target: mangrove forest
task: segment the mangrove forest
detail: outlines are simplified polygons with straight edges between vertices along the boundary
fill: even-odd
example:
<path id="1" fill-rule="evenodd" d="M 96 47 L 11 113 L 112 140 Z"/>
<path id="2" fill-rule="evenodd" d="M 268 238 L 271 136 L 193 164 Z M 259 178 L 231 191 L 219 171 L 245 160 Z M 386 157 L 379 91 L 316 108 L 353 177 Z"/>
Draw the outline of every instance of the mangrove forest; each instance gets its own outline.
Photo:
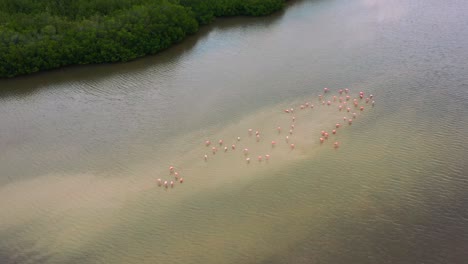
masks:
<path id="1" fill-rule="evenodd" d="M 11 77 L 69 65 L 127 61 L 150 54 L 154 54 L 182 40 L 185 36 L 197 32 L 199 26 L 212 22 L 216 17 L 241 15 L 250 16 L 258 16 L 267 15 L 282 8 L 286 0 L 40 0 L 0 0 L 0 77 Z"/>

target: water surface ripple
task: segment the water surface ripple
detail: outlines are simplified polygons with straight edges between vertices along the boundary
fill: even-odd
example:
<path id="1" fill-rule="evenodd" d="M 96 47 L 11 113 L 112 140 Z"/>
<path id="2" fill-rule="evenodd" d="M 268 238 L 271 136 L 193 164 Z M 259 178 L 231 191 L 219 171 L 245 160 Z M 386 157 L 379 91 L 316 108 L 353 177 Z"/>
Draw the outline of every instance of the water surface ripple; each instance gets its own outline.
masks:
<path id="1" fill-rule="evenodd" d="M 0 81 L 0 263 L 347 263 L 466 263 L 468 243 L 468 78 L 466 66 L 468 59 L 468 1 L 445 1 L 323 0 L 319 1 L 294 1 L 282 12 L 269 17 L 220 19 L 194 36 L 160 54 L 128 63 L 67 68 L 8 80 Z M 376 107 L 367 107 L 350 126 L 343 127 L 333 139 L 340 142 L 340 149 L 334 150 L 331 142 L 319 145 L 320 130 L 329 130 L 347 114 L 320 104 L 317 96 L 328 86 L 335 95 L 338 89 L 350 88 L 354 97 L 361 90 L 375 95 Z M 316 108 L 297 112 L 296 128 L 291 138 L 297 148 L 291 152 L 284 139 L 292 118 L 281 110 L 308 101 Z M 156 178 L 169 179 L 167 167 L 175 165 L 186 181 L 166 190 L 156 186 Z M 221 137 L 227 145 L 237 143 L 237 150 L 213 154 L 202 144 L 207 138 L 216 143 Z M 246 133 L 249 127 L 262 132 L 259 144 Z M 252 162 L 248 166 L 240 150 L 250 147 Z M 269 163 L 256 161 L 256 155 L 272 154 Z M 279 142 L 275 150 L 268 144 L 272 140 Z M 283 133 L 279 136 L 274 128 L 283 126 Z M 202 161 L 205 153 L 209 154 L 209 162 Z"/>

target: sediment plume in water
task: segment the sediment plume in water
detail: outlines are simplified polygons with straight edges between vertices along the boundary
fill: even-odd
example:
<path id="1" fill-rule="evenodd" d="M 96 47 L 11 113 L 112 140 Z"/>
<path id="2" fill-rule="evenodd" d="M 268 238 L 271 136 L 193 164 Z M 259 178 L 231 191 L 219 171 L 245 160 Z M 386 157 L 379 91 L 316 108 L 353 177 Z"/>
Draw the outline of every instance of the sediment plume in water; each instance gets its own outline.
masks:
<path id="1" fill-rule="evenodd" d="M 71 175 L 43 175 L 31 180 L 10 183 L 0 188 L 0 206 L 3 215 L 0 224 L 0 231 L 13 230 L 28 225 L 19 237 L 8 239 L 9 243 L 13 242 L 19 244 L 35 241 L 31 251 L 54 255 L 57 261 L 66 260 L 70 250 L 82 247 L 89 244 L 110 232 L 116 232 L 124 219 L 126 223 L 150 216 L 155 219 L 169 213 L 173 207 L 200 193 L 206 194 L 228 188 L 247 186 L 261 179 L 268 180 L 277 171 L 291 168 L 291 176 L 294 176 L 294 163 L 312 157 L 327 149 L 339 151 L 347 145 L 346 131 L 358 125 L 363 118 L 372 108 L 371 103 L 367 103 L 355 93 L 347 102 L 344 95 L 329 91 L 321 96 L 315 95 L 301 100 L 289 102 L 262 109 L 223 127 L 208 127 L 204 130 L 187 132 L 184 136 L 168 139 L 166 143 L 171 147 L 164 150 L 163 158 L 146 162 L 135 166 L 132 174 L 127 177 L 112 177 L 112 175 L 96 175 L 92 173 Z M 157 183 L 157 178 L 168 182 L 168 188 Z M 328 133 L 328 138 L 321 143 L 322 131 Z M 133 213 L 122 212 L 122 208 L 132 208 Z M 14 252 L 21 261 L 21 254 L 30 254 L 27 252 Z M 214 145 L 219 150 L 213 155 L 211 149 Z M 355 121 L 350 125 L 343 119 Z M 356 98 L 358 103 L 355 107 L 352 101 Z M 243 153 L 243 149 L 248 149 L 248 156 Z M 335 142 L 339 142 L 339 149 L 335 147 Z M 212 144 L 205 146 L 208 139 Z M 250 158 L 250 163 L 246 163 L 246 158 Z M 169 166 L 173 166 L 174 170 L 168 170 Z M 1 248 L 11 248 L 5 244 Z M 364 111 L 358 110 L 364 105 Z M 170 181 L 175 182 L 172 188 Z M 185 180 L 182 185 L 180 179 Z M 351 108 L 349 112 L 344 109 Z M 345 101 L 347 106 L 343 107 Z"/>
<path id="2" fill-rule="evenodd" d="M 188 177 L 189 181 L 204 181 L 206 187 L 225 182 L 236 181 L 257 174 L 264 174 L 266 170 L 271 170 L 283 166 L 288 162 L 315 155 L 322 148 L 333 148 L 337 149 L 341 146 L 340 135 L 353 124 L 353 119 L 359 121 L 359 117 L 365 113 L 364 109 L 373 107 L 375 103 L 368 98 L 364 99 L 364 91 L 353 96 L 348 89 L 333 93 L 326 87 L 323 93 L 304 102 L 292 102 L 272 108 L 262 110 L 238 122 L 213 133 L 205 135 L 200 138 L 186 137 L 185 141 L 190 141 L 193 148 L 177 159 L 177 163 Z M 160 173 L 159 179 L 172 180 L 173 172 L 168 174 Z M 235 144 L 235 148 L 226 147 Z M 267 161 L 263 158 L 267 156 Z"/>

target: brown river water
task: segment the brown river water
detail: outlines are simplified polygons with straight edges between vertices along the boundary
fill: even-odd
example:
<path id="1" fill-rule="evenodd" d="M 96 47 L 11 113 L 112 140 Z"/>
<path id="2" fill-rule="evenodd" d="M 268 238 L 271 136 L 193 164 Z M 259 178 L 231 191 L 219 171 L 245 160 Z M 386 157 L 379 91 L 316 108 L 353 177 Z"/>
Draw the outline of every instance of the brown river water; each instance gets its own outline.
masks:
<path id="1" fill-rule="evenodd" d="M 73 67 L 0 81 L 0 263 L 202 263 L 206 264 L 235 263 L 468 263 L 468 1 L 405 0 L 319 0 L 292 2 L 281 12 L 268 17 L 220 19 L 165 52 L 128 63 Z M 360 91 L 374 95 L 375 107 L 358 100 L 366 108 L 361 112 L 351 104 Z M 184 181 L 168 188 L 158 187 L 156 179 L 175 180 L 168 167 L 173 165 Z M 338 111 L 338 90 L 349 88 L 351 99 L 342 111 Z M 330 133 L 329 139 L 320 145 L 321 130 Z M 318 99 L 325 86 L 331 89 L 324 97 L 325 105 Z M 354 111 L 357 115 L 351 126 L 344 122 L 343 117 L 351 118 Z M 336 135 L 330 134 L 336 123 L 342 123 Z M 295 127 L 287 144 L 286 137 L 292 123 Z M 250 165 L 242 151 L 245 147 L 249 149 Z M 301 110 L 299 106 L 307 102 L 315 106 Z M 283 113 L 286 108 L 294 108 L 294 114 Z M 211 153 L 212 146 L 219 146 L 216 155 Z M 256 129 L 260 132 L 259 143 L 255 138 Z M 211 146 L 205 146 L 205 140 L 211 140 Z M 332 147 L 336 140 L 340 148 Z"/>

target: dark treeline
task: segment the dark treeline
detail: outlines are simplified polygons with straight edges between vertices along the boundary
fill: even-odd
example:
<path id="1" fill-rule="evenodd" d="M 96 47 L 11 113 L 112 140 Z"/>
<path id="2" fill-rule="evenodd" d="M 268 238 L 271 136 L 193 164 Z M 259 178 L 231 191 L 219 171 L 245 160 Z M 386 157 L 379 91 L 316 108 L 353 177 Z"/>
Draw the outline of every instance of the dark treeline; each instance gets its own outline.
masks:
<path id="1" fill-rule="evenodd" d="M 10 77 L 73 64 L 81 64 L 126 61 L 149 54 L 153 54 L 183 39 L 186 35 L 195 33 L 199 26 L 213 21 L 215 17 L 241 15 L 256 16 L 269 14 L 282 8 L 285 0 L 0 0 L 0 77 Z"/>

